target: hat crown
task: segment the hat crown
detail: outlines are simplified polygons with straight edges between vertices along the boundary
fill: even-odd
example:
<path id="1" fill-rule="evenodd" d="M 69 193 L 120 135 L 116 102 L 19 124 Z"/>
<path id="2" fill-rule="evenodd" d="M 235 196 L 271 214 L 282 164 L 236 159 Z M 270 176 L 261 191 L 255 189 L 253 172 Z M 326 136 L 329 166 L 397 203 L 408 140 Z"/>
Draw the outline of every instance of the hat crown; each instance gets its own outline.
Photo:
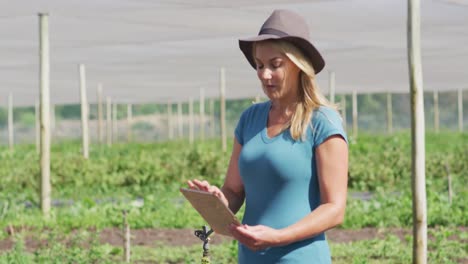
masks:
<path id="1" fill-rule="evenodd" d="M 267 19 L 262 26 L 260 30 L 259 35 L 266 34 L 272 34 L 277 35 L 282 37 L 287 36 L 293 36 L 300 37 L 307 40 L 309 39 L 309 29 L 306 21 L 303 17 L 296 13 L 289 10 L 285 10 L 279 9 L 274 11 Z"/>

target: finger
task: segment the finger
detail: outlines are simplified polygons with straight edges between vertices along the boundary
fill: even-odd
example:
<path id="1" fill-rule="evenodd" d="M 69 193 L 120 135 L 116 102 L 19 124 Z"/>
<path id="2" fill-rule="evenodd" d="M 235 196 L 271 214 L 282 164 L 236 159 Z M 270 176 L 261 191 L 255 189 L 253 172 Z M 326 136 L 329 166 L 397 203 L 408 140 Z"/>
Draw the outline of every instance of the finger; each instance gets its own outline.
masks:
<path id="1" fill-rule="evenodd" d="M 188 180 L 187 183 L 190 189 L 196 189 L 194 188 L 199 189 L 197 188 L 196 188 L 195 184 L 190 180 Z"/>

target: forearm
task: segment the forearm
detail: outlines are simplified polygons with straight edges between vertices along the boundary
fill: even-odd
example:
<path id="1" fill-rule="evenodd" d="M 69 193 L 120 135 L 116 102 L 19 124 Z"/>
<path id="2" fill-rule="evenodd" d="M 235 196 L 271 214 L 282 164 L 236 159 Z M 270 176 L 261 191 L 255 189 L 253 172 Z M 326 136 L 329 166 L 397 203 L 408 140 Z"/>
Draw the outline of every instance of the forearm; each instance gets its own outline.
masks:
<path id="1" fill-rule="evenodd" d="M 315 210 L 299 221 L 292 225 L 287 227 L 280 230 L 280 244 L 284 245 L 310 238 L 315 236 L 342 223 L 344 219 L 345 206 L 341 206 L 336 204 L 331 203 L 327 203 L 319 206 Z"/>
<path id="2" fill-rule="evenodd" d="M 244 201 L 245 195 L 242 191 L 242 193 L 237 193 L 224 186 L 221 189 L 228 202 L 228 206 L 233 213 L 236 214 L 241 207 Z"/>

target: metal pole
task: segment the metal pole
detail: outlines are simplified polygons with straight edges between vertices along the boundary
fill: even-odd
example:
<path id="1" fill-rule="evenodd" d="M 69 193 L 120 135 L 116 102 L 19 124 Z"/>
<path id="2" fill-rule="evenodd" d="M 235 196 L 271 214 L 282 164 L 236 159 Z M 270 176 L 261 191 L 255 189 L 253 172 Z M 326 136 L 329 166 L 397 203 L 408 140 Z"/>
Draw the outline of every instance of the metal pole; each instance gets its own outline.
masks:
<path id="1" fill-rule="evenodd" d="M 39 56 L 40 60 L 39 64 L 40 78 L 40 90 L 39 94 L 40 100 L 39 106 L 40 112 L 40 157 L 41 179 L 41 209 L 45 218 L 49 217 L 51 205 L 51 194 L 50 171 L 50 108 L 50 69 L 49 46 L 48 14 L 39 14 L 39 43 Z"/>
<path id="2" fill-rule="evenodd" d="M 410 80 L 411 110 L 411 115 L 412 155 L 412 178 L 413 224 L 413 263 L 418 264 L 423 264 L 427 263 L 427 210 L 426 199 L 425 176 L 425 129 L 424 110 L 423 87 L 423 80 L 421 60 L 420 27 L 420 0 L 408 0 L 408 22 L 407 20 L 408 34 L 407 38 L 408 44 L 408 61 Z"/>
<path id="3" fill-rule="evenodd" d="M 221 67 L 220 74 L 220 118 L 221 130 L 221 134 L 222 152 L 226 152 L 227 148 L 226 131 L 226 121 L 225 112 L 226 108 L 225 101 L 225 87 L 226 83 L 225 76 L 225 69 Z"/>
<path id="4" fill-rule="evenodd" d="M 81 114 L 82 136 L 82 147 L 83 157 L 86 159 L 90 158 L 89 157 L 89 138 L 88 121 L 89 117 L 88 110 L 88 106 L 86 92 L 86 86 L 85 67 L 83 64 L 79 64 L 80 89 L 81 109 Z"/>

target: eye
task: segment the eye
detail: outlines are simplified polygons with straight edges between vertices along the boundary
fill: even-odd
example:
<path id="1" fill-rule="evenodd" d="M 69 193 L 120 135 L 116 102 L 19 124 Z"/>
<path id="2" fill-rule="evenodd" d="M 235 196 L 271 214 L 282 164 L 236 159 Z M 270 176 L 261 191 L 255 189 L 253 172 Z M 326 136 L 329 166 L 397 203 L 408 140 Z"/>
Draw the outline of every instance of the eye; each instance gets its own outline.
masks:
<path id="1" fill-rule="evenodd" d="M 282 66 L 282 62 L 278 60 L 279 61 L 276 61 L 272 62 L 272 67 L 276 69 L 277 68 L 281 67 Z"/>
<path id="2" fill-rule="evenodd" d="M 260 64 L 256 64 L 256 68 L 259 69 L 263 69 L 264 66 Z"/>

